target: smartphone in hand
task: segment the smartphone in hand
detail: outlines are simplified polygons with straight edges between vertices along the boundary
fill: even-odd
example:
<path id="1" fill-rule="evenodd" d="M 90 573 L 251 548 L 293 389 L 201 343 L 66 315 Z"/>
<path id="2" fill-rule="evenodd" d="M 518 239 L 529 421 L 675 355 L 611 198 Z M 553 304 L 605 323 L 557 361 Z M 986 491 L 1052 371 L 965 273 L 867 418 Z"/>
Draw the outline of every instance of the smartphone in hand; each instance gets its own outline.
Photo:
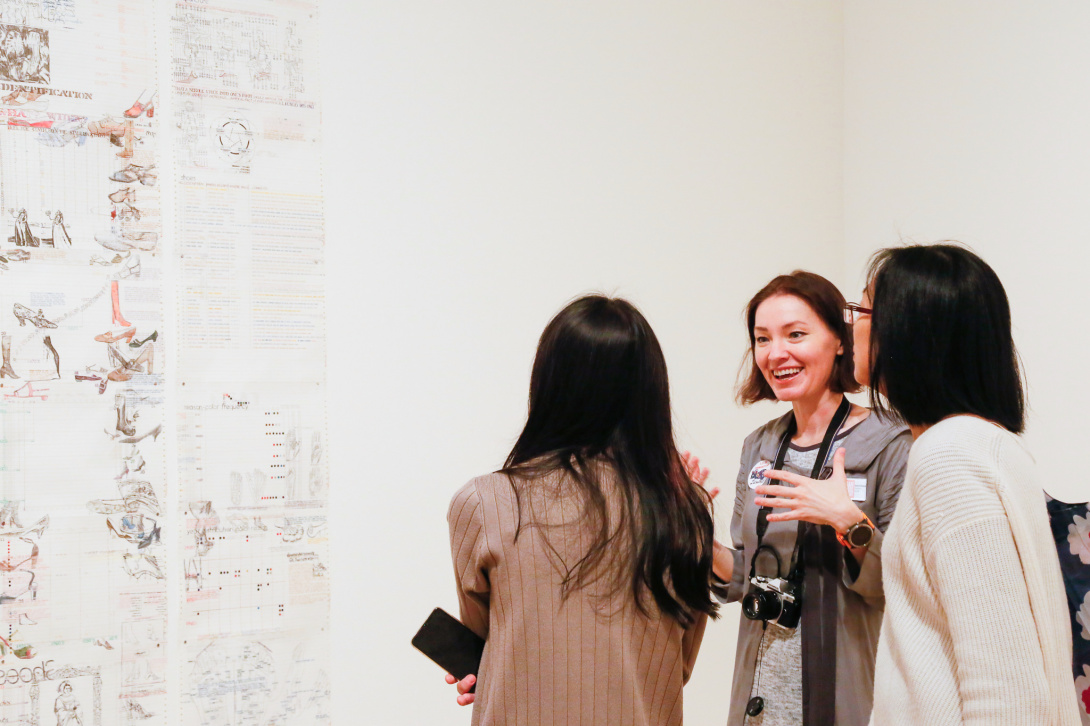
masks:
<path id="1" fill-rule="evenodd" d="M 459 680 L 470 674 L 478 673 L 485 643 L 483 639 L 455 618 L 440 608 L 435 608 L 413 638 L 411 644 Z"/>

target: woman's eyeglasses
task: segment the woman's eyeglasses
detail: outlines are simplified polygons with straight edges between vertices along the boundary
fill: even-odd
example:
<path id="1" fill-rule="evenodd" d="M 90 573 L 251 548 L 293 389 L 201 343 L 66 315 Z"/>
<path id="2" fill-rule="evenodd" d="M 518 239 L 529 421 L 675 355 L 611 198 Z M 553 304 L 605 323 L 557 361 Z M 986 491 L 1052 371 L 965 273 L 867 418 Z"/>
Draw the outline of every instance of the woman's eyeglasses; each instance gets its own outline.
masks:
<path id="1" fill-rule="evenodd" d="M 857 303 L 850 302 L 845 304 L 843 311 L 844 315 L 844 321 L 849 324 L 854 324 L 861 316 L 872 314 L 872 309 L 863 306 Z"/>

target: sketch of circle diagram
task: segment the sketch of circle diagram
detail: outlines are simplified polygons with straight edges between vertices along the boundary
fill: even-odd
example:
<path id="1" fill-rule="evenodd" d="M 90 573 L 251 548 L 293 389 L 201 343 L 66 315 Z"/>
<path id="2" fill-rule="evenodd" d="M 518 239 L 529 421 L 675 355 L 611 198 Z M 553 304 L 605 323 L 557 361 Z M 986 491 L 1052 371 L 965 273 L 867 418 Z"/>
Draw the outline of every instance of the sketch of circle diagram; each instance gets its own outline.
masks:
<path id="1" fill-rule="evenodd" d="M 254 140 L 253 126 L 249 121 L 241 117 L 229 116 L 219 119 L 216 123 L 214 128 L 217 148 L 222 155 L 234 165 L 245 165 L 253 154 Z"/>

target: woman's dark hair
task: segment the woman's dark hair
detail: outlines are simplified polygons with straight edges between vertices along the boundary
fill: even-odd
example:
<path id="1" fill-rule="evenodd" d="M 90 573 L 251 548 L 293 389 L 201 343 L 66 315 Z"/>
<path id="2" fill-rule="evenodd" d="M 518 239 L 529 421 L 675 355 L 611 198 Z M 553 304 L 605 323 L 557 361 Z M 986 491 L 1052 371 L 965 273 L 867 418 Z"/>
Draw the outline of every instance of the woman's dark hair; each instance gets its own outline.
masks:
<path id="1" fill-rule="evenodd" d="M 1024 430 L 1026 401 L 1021 379 L 1019 359 L 1012 337 L 1009 303 L 1002 284 L 991 267 L 970 250 L 947 243 L 883 249 L 872 255 L 867 274 L 873 309 L 870 338 L 870 399 L 875 409 L 888 415 L 892 412 L 911 425 L 931 425 L 952 414 L 973 414 L 998 423 L 1016 434 Z"/>
<path id="2" fill-rule="evenodd" d="M 828 385 L 833 393 L 855 393 L 861 388 L 854 378 L 853 349 L 853 336 L 851 328 L 844 320 L 845 299 L 835 285 L 821 275 L 803 270 L 797 270 L 787 275 L 777 276 L 759 291 L 747 304 L 745 314 L 750 343 L 739 370 L 739 378 L 746 377 L 737 387 L 736 398 L 741 405 L 750 405 L 762 400 L 776 400 L 775 394 L 757 365 L 754 350 L 756 339 L 754 331 L 757 308 L 765 301 L 773 297 L 784 295 L 794 296 L 805 302 L 833 334 L 839 339 L 843 352 L 837 356 Z"/>
<path id="3" fill-rule="evenodd" d="M 518 498 L 527 482 L 553 472 L 565 472 L 584 494 L 583 516 L 595 534 L 587 552 L 575 564 L 564 564 L 563 597 L 593 582 L 608 582 L 611 596 L 629 585 L 640 613 L 649 614 L 645 596 L 649 591 L 660 611 L 687 627 L 698 613 L 715 614 L 718 607 L 711 595 L 713 524 L 708 493 L 689 479 L 674 442 L 665 358 L 655 335 L 643 315 L 628 301 L 591 294 L 573 301 L 555 316 L 541 335 L 531 377 L 528 420 L 501 471 L 509 475 Z M 615 473 L 622 496 L 618 522 L 611 512 L 595 460 L 608 462 Z M 615 556 L 631 543 L 631 558 Z"/>

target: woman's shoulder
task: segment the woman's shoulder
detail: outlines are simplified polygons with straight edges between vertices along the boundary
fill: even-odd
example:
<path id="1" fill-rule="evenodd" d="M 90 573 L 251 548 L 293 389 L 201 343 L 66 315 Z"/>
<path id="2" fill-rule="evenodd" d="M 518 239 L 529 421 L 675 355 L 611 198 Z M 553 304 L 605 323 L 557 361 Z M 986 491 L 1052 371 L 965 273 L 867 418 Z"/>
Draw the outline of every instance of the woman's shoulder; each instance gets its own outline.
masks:
<path id="1" fill-rule="evenodd" d="M 1028 483 L 1034 479 L 1032 459 L 1018 436 L 997 425 L 978 417 L 962 415 L 944 419 L 921 434 L 912 447 L 910 467 L 914 472 L 915 488 L 920 497 L 941 500 L 953 498 L 979 516 L 1002 513 L 998 490 L 1011 472 Z"/>
<path id="2" fill-rule="evenodd" d="M 504 483 L 509 491 L 510 487 L 508 476 L 502 472 L 493 472 L 472 478 L 458 489 L 452 497 L 449 509 L 450 514 L 468 507 L 478 507 L 483 500 L 495 500 L 498 496 L 502 496 Z"/>
<path id="3" fill-rule="evenodd" d="M 1015 452 L 1029 456 L 1020 437 L 997 424 L 974 415 L 956 415 L 942 420 L 931 426 L 919 436 L 913 447 L 914 458 L 923 461 L 938 458 L 951 458 L 963 460 L 993 459 L 1001 453 L 1008 454 Z"/>

